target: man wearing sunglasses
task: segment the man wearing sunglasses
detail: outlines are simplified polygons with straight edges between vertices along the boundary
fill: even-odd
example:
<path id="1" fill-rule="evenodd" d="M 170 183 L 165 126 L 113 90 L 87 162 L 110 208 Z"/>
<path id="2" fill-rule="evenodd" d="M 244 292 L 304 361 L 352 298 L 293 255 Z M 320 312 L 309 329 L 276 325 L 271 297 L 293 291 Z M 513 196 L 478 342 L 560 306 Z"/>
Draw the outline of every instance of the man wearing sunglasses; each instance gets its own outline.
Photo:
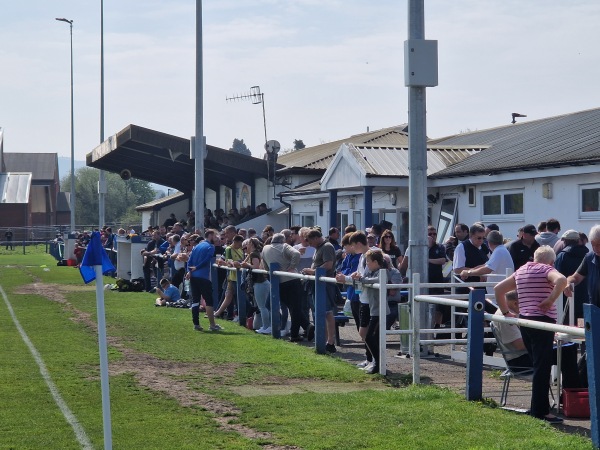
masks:
<path id="1" fill-rule="evenodd" d="M 469 230 L 469 238 L 459 244 L 454 252 L 453 263 L 453 271 L 460 276 L 462 272 L 485 264 L 488 260 L 489 249 L 483 244 L 485 235 L 485 228 L 478 224 L 473 224 Z M 476 276 L 469 276 L 464 280 L 468 282 L 476 282 L 480 281 L 480 277 Z"/>

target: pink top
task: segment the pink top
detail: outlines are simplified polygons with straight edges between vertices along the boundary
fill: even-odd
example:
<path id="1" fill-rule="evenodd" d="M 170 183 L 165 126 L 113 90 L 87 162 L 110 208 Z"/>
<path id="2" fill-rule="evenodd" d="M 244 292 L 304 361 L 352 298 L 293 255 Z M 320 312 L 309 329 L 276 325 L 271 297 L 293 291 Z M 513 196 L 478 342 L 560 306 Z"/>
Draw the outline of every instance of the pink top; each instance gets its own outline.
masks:
<path id="1" fill-rule="evenodd" d="M 547 278 L 550 271 L 554 270 L 554 267 L 549 265 L 535 262 L 528 262 L 515 272 L 515 278 L 519 303 L 520 314 L 524 316 L 546 316 L 555 320 L 557 319 L 557 309 L 554 304 L 549 310 L 544 312 L 537 307 L 542 301 L 546 300 L 553 290 L 554 286 Z"/>

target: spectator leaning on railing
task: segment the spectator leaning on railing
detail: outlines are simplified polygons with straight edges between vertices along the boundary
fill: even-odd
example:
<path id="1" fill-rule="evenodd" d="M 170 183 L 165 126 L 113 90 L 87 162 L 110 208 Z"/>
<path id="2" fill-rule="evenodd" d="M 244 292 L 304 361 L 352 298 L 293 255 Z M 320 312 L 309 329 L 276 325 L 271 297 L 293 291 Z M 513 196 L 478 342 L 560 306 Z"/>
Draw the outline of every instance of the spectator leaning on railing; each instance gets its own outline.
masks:
<path id="1" fill-rule="evenodd" d="M 514 313 L 507 307 L 506 294 L 516 288 L 519 300 L 520 318 L 554 324 L 557 318 L 557 309 L 554 303 L 567 286 L 567 279 L 554 268 L 555 253 L 550 246 L 541 246 L 535 251 L 533 262 L 527 262 L 508 278 L 499 283 L 495 288 L 495 294 L 499 309 L 503 315 L 515 317 Z M 562 419 L 549 414 L 550 410 L 548 395 L 550 387 L 550 377 L 552 362 L 552 353 L 554 337 L 554 332 L 527 327 L 521 327 L 522 338 L 533 363 L 533 372 L 531 406 L 531 415 L 550 423 L 561 423 Z"/>

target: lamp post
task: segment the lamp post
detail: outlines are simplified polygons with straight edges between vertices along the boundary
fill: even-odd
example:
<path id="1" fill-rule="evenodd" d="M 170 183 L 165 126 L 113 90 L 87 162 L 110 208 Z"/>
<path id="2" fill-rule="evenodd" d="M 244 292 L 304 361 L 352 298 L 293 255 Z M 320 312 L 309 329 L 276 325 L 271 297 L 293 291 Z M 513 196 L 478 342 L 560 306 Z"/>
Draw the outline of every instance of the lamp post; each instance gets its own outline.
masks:
<path id="1" fill-rule="evenodd" d="M 75 198 L 74 153 L 74 114 L 73 91 L 73 20 L 69 20 L 65 18 L 56 18 L 55 20 L 68 23 L 70 27 L 70 87 L 71 109 L 71 184 L 70 207 L 71 212 L 70 221 L 70 226 L 71 232 L 75 232 Z"/>
<path id="2" fill-rule="evenodd" d="M 100 23 L 101 27 L 100 36 L 101 40 L 100 59 L 101 78 L 100 83 L 100 144 L 102 144 L 104 140 L 104 15 L 103 0 L 100 0 Z M 107 191 L 106 178 L 104 170 L 100 169 L 99 174 L 98 190 L 99 208 L 99 227 L 102 227 L 105 223 L 105 203 Z"/>

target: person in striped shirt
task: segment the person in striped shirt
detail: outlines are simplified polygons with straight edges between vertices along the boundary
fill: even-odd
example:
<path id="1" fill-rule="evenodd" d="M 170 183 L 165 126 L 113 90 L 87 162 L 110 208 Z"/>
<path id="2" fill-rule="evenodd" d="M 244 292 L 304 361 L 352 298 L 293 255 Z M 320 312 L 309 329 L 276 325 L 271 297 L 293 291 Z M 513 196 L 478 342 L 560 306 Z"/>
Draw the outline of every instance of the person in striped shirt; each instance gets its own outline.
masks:
<path id="1" fill-rule="evenodd" d="M 567 278 L 552 266 L 556 257 L 553 249 L 548 246 L 541 246 L 534 252 L 534 260 L 526 263 L 508 278 L 499 283 L 495 288 L 496 301 L 502 314 L 508 317 L 517 317 L 507 307 L 506 294 L 516 288 L 519 300 L 520 318 L 554 324 L 557 318 L 557 311 L 555 302 L 567 285 Z M 531 406 L 531 415 L 551 423 L 561 423 L 563 419 L 549 414 L 550 408 L 548 396 L 552 363 L 554 332 L 527 327 L 520 327 L 524 343 L 533 363 L 533 372 Z"/>

